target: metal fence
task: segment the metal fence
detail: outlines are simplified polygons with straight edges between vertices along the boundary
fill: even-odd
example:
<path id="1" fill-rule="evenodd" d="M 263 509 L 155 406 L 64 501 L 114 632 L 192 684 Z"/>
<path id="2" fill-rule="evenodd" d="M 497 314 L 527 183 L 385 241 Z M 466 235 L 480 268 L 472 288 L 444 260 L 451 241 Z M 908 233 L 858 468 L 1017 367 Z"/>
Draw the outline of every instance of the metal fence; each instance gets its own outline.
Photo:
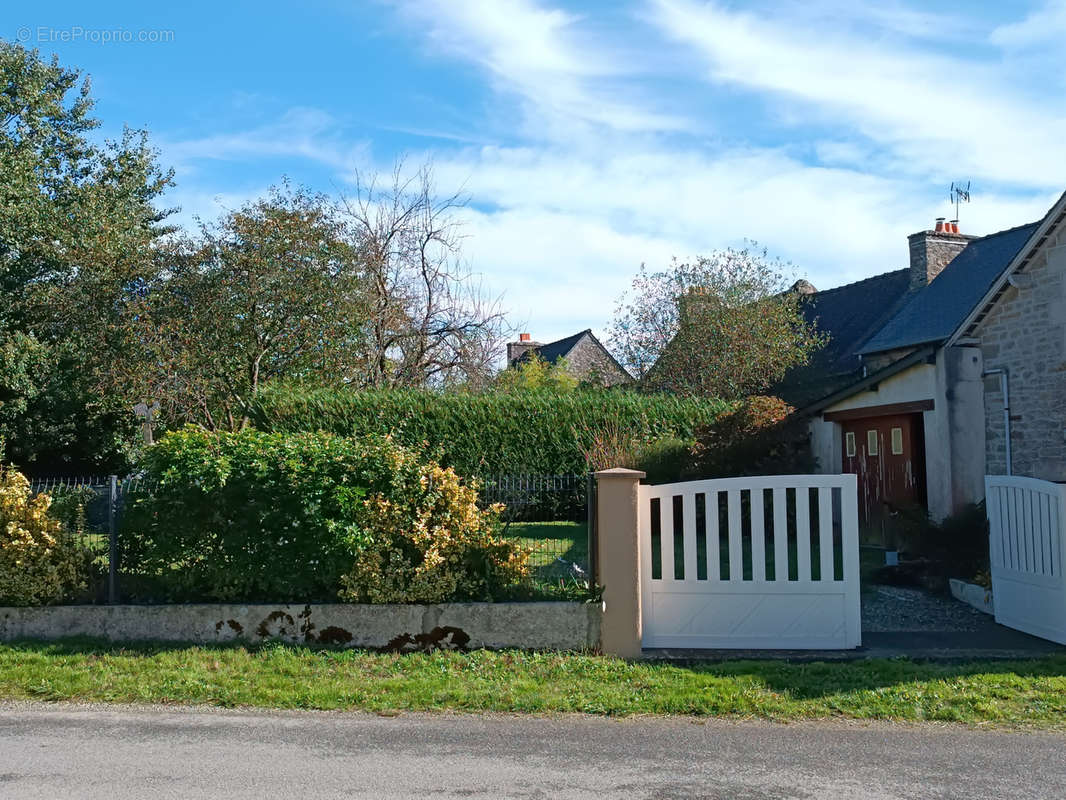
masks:
<path id="1" fill-rule="evenodd" d="M 522 474 L 482 477 L 478 501 L 485 506 L 502 502 L 503 535 L 518 541 L 531 552 L 530 562 L 536 577 L 546 580 L 586 579 L 595 566 L 590 556 L 595 550 L 595 482 L 590 474 L 558 475 Z M 53 498 L 52 512 L 93 556 L 87 603 L 119 603 L 119 526 L 124 509 L 131 495 L 152 492 L 153 486 L 141 476 L 38 477 L 30 479 L 32 493 L 46 492 Z"/>
<path id="2" fill-rule="evenodd" d="M 537 576 L 545 579 L 568 578 L 587 579 L 591 566 L 590 555 L 593 551 L 594 521 L 589 514 L 594 511 L 595 481 L 590 474 L 511 474 L 479 477 L 482 486 L 479 497 L 484 505 L 503 503 L 504 536 L 518 540 L 531 551 L 531 563 Z"/>
<path id="3" fill-rule="evenodd" d="M 478 478 L 481 484 L 479 495 L 480 501 L 486 505 L 500 503 L 504 505 L 503 518 L 505 522 L 551 522 L 555 521 L 584 522 L 587 516 L 590 476 L 586 474 L 543 475 L 538 473 L 510 475 L 482 476 Z"/>
<path id="4" fill-rule="evenodd" d="M 109 476 L 40 477 L 30 478 L 31 493 L 46 493 L 52 497 L 51 513 L 63 522 L 65 527 L 92 555 L 88 592 L 84 599 L 89 602 L 116 604 L 119 599 L 118 570 L 118 525 L 127 500 L 132 495 L 151 490 L 150 486 L 141 476 Z"/>

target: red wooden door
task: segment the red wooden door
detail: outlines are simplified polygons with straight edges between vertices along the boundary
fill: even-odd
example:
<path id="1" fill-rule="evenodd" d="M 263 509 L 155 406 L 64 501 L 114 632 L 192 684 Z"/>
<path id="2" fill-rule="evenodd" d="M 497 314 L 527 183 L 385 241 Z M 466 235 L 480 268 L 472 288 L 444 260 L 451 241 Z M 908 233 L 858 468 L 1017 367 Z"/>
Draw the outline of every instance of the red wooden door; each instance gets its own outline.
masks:
<path id="1" fill-rule="evenodd" d="M 860 522 L 872 523 L 902 507 L 926 504 L 924 465 L 924 432 L 921 414 L 902 414 L 842 421 L 843 471 L 858 475 L 859 510 Z"/>

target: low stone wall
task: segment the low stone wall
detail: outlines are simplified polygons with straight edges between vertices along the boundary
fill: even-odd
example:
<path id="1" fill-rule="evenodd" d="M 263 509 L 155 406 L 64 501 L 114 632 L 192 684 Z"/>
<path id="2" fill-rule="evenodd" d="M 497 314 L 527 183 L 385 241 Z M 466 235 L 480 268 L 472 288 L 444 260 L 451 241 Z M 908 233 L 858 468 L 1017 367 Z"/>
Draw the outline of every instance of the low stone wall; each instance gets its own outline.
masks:
<path id="1" fill-rule="evenodd" d="M 602 605 L 564 602 L 534 603 L 452 603 L 436 605 L 375 605 L 329 604 L 297 605 L 201 604 L 145 606 L 63 606 L 24 608 L 0 607 L 0 640 L 35 639 L 47 640 L 79 636 L 98 638 L 117 642 L 152 641 L 211 643 L 235 641 L 257 642 L 272 639 L 349 647 L 409 650 L 440 648 L 505 648 L 575 650 L 599 647 Z"/>

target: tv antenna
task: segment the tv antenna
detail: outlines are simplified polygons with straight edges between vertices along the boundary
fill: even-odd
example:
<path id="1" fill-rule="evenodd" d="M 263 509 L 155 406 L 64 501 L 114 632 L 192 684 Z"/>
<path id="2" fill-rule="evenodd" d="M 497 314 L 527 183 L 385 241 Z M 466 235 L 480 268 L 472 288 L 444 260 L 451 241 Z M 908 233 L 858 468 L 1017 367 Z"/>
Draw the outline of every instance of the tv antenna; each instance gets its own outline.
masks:
<path id="1" fill-rule="evenodd" d="M 970 203 L 970 181 L 968 181 L 963 189 L 961 182 L 952 182 L 950 192 L 950 198 L 956 209 L 954 220 L 957 223 L 959 219 L 959 207 L 961 203 Z"/>

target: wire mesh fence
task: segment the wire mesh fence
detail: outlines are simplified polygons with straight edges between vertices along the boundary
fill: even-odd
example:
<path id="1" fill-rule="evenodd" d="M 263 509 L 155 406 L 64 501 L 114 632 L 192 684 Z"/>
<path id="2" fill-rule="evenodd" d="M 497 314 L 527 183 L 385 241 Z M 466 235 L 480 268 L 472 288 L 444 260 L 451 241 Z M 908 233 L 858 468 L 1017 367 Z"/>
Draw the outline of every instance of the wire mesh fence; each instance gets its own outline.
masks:
<path id="1" fill-rule="evenodd" d="M 480 501 L 485 505 L 500 503 L 504 506 L 502 516 L 504 536 L 515 539 L 531 551 L 531 564 L 537 577 L 543 579 L 572 578 L 585 579 L 590 569 L 589 516 L 594 482 L 589 474 L 519 474 L 481 477 Z"/>
<path id="2" fill-rule="evenodd" d="M 590 512 L 595 483 L 588 474 L 558 475 L 522 474 L 480 478 L 479 502 L 484 506 L 501 503 L 504 507 L 501 517 L 504 537 L 516 540 L 531 552 L 530 562 L 535 577 L 542 580 L 586 579 L 590 569 Z M 141 476 L 50 476 L 31 478 L 32 493 L 48 493 L 52 499 L 51 513 L 62 522 L 69 535 L 89 552 L 91 564 L 88 589 L 80 601 L 92 603 L 117 603 L 120 598 L 119 573 L 119 531 L 124 508 L 134 495 L 152 492 L 154 485 Z"/>
<path id="3" fill-rule="evenodd" d="M 87 590 L 81 600 L 91 603 L 118 602 L 118 526 L 127 501 L 133 495 L 151 490 L 150 484 L 140 476 L 120 477 L 116 475 L 102 476 L 45 476 L 30 479 L 30 489 L 33 494 L 47 493 L 52 499 L 51 514 L 62 522 L 65 531 L 81 546 L 87 550 L 90 560 Z"/>
<path id="4" fill-rule="evenodd" d="M 556 475 L 534 474 L 481 476 L 480 500 L 485 505 L 499 503 L 504 504 L 503 521 L 508 522 L 552 522 L 557 521 L 584 522 L 587 517 L 590 475 L 584 474 L 564 474 Z"/>

